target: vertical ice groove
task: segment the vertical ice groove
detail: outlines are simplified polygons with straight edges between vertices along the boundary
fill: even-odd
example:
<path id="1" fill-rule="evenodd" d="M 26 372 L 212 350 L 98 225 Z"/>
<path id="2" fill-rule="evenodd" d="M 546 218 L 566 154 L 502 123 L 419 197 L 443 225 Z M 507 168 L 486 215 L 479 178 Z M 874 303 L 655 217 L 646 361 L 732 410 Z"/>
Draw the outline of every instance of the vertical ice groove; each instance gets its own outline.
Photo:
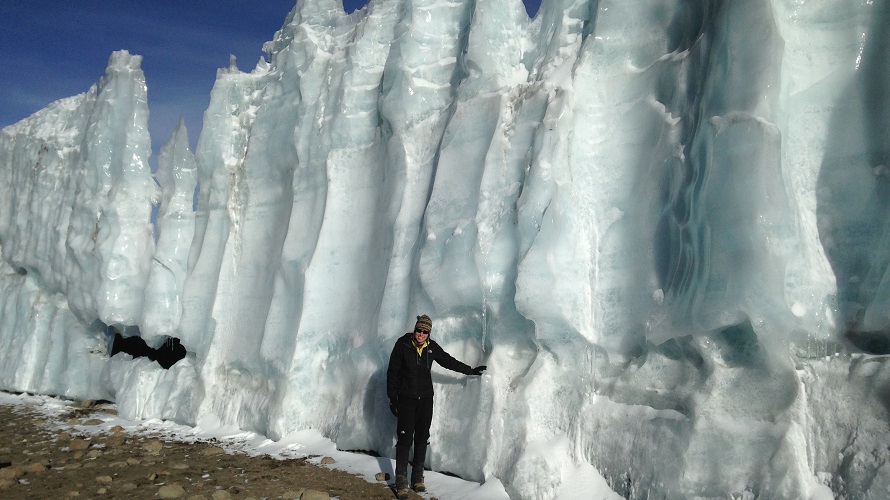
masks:
<path id="1" fill-rule="evenodd" d="M 387 188 L 391 181 L 383 159 L 385 151 L 378 142 L 384 132 L 380 127 L 380 114 L 376 106 L 388 46 L 398 21 L 399 3 L 372 5 L 360 22 L 345 16 L 340 24 L 315 26 L 312 38 L 333 40 L 325 55 L 306 53 L 307 69 L 301 74 L 303 104 L 316 121 L 298 126 L 298 153 L 300 164 L 294 176 L 295 210 L 285 247 L 294 282 L 282 282 L 280 307 L 287 304 L 288 286 L 299 286 L 296 322 L 279 324 L 277 330 L 290 347 L 290 358 L 283 359 L 282 371 L 289 390 L 281 395 L 274 428 L 279 432 L 289 431 L 295 414 L 337 435 L 341 430 L 317 419 L 332 409 L 333 400 L 310 389 L 322 369 L 325 385 L 366 373 L 370 368 L 361 350 L 352 353 L 348 347 L 362 345 L 372 340 L 377 313 L 369 306 L 380 302 L 386 270 L 384 256 L 388 253 L 389 237 L 386 232 Z M 339 396 L 359 405 L 365 394 L 356 387 Z M 305 210 L 312 210 L 308 221 L 313 230 L 309 247 L 304 237 Z M 342 429 L 342 440 L 365 434 L 363 425 L 353 429 Z M 308 348 L 316 353 L 306 359 L 296 350 Z M 345 269 L 341 275 L 330 274 L 332 267 Z M 379 214 L 380 220 L 368 221 L 367 214 Z M 382 265 L 370 267 L 366 262 L 378 262 Z"/>
<path id="2" fill-rule="evenodd" d="M 142 338 L 151 345 L 157 345 L 164 336 L 177 336 L 182 310 L 182 289 L 186 278 L 190 246 L 194 236 L 195 214 L 193 207 L 193 197 L 197 181 L 197 166 L 193 155 L 189 148 L 188 133 L 183 121 L 179 125 L 161 151 L 155 176 L 162 190 L 157 219 L 158 236 L 150 274 L 145 289 L 145 302 L 140 323 Z"/>
<path id="3" fill-rule="evenodd" d="M 867 89 L 881 87 L 883 78 L 873 77 L 869 68 L 883 67 L 887 57 L 879 50 L 864 50 L 862 40 L 869 40 L 872 47 L 879 47 L 887 29 L 876 19 L 886 18 L 886 4 L 829 2 L 819 6 L 774 1 L 780 27 L 785 40 L 781 126 L 785 141 L 783 167 L 789 180 L 787 189 L 798 207 L 795 211 L 803 245 L 789 264 L 786 288 L 800 315 L 801 330 L 822 339 L 829 337 L 836 328 L 866 330 L 879 328 L 886 320 L 872 323 L 864 312 L 878 295 L 873 295 L 887 266 L 886 260 L 876 259 L 863 268 L 856 263 L 858 256 L 848 250 L 857 247 L 887 246 L 880 239 L 886 239 L 887 230 L 862 221 L 860 214 L 873 214 L 883 211 L 868 192 L 880 186 L 880 177 L 874 177 L 874 152 L 881 150 L 868 145 L 867 130 L 881 130 L 881 125 L 868 122 L 868 108 L 876 111 L 886 125 L 886 109 L 881 109 L 880 100 L 871 99 Z M 851 235 L 860 233 L 863 226 L 871 227 L 870 234 L 878 237 L 867 242 Z M 846 136 L 849 147 L 830 140 L 832 136 Z M 874 304 L 880 310 L 882 301 L 878 299 Z M 839 135 L 837 126 L 844 127 Z"/>
<path id="4" fill-rule="evenodd" d="M 151 204 L 156 186 L 151 178 L 148 157 L 150 153 L 150 139 L 147 128 L 147 92 L 144 76 L 140 68 L 141 58 L 122 51 L 113 54 L 109 63 L 109 70 L 100 85 L 92 122 L 88 125 L 85 141 L 88 145 L 84 160 L 87 171 L 101 172 L 97 180 L 101 183 L 97 191 L 83 192 L 78 196 L 97 196 L 101 206 L 96 229 L 96 254 L 100 256 L 99 271 L 101 275 L 96 298 L 99 317 L 106 323 L 136 324 L 141 314 L 142 294 L 147 278 L 153 245 L 150 221 Z"/>

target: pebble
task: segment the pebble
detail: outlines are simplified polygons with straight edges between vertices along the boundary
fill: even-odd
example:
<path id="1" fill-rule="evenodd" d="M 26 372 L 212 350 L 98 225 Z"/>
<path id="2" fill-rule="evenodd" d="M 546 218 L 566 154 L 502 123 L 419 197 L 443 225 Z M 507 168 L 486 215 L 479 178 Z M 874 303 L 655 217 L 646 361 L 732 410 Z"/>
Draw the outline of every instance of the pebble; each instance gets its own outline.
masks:
<path id="1" fill-rule="evenodd" d="M 33 463 L 21 467 L 22 471 L 26 473 L 39 473 L 44 472 L 48 469 L 48 465 L 44 463 Z"/>
<path id="2" fill-rule="evenodd" d="M 299 500 L 328 500 L 332 497 L 327 493 L 316 490 L 309 489 L 305 490 Z"/>
<path id="3" fill-rule="evenodd" d="M 24 471 L 19 467 L 8 467 L 6 468 L 0 469 L 0 479 L 17 479 L 24 476 Z"/>
<path id="4" fill-rule="evenodd" d="M 334 464 L 337 462 L 332 457 L 326 456 L 321 459 L 321 464 L 326 465 Z"/>
<path id="5" fill-rule="evenodd" d="M 118 432 L 107 438 L 105 442 L 106 446 L 113 447 L 118 447 L 123 445 L 126 441 L 126 435 L 122 432 Z"/>
<path id="6" fill-rule="evenodd" d="M 158 454 L 162 451 L 163 447 L 163 443 L 157 440 L 153 440 L 148 442 L 143 445 L 143 449 L 152 454 Z"/>
<path id="7" fill-rule="evenodd" d="M 82 438 L 75 438 L 70 441 L 69 445 L 69 449 L 73 451 L 76 450 L 85 450 L 89 447 L 90 443 Z"/>
<path id="8" fill-rule="evenodd" d="M 157 494 L 159 498 L 164 499 L 170 499 L 179 498 L 185 495 L 185 490 L 180 484 L 174 483 L 175 484 L 165 485 L 160 487 Z"/>

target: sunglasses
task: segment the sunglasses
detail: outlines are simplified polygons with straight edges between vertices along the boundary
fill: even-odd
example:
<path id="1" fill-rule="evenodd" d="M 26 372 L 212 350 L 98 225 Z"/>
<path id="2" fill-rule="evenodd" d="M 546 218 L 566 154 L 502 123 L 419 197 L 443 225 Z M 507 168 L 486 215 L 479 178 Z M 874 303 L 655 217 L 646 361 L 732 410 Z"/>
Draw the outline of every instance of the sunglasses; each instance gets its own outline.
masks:
<path id="1" fill-rule="evenodd" d="M 428 332 L 421 330 L 416 329 L 415 328 L 414 333 L 420 333 L 425 335 L 429 335 L 430 332 Z"/>

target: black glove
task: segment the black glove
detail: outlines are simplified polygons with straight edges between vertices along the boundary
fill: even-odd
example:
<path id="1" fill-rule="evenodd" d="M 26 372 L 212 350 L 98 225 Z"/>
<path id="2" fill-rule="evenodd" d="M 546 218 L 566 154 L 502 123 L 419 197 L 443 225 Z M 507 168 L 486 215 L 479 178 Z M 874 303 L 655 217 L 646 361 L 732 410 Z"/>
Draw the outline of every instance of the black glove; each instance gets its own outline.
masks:
<path id="1" fill-rule="evenodd" d="M 392 400 L 391 398 L 389 406 L 390 410 L 394 416 L 398 416 L 398 407 L 397 400 Z"/>
<path id="2" fill-rule="evenodd" d="M 478 366 L 472 369 L 470 373 L 470 375 L 477 375 L 481 376 L 483 372 L 487 369 L 487 365 L 481 365 L 483 366 Z"/>

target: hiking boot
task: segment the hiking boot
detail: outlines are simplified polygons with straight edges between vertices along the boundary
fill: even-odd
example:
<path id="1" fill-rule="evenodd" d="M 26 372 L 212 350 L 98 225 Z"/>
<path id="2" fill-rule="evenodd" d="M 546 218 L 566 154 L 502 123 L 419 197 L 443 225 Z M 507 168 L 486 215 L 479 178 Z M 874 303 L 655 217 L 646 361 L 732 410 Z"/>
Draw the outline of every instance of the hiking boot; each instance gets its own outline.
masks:
<path id="1" fill-rule="evenodd" d="M 422 492 L 426 491 L 423 472 L 424 471 L 422 463 L 416 463 L 412 465 L 412 470 L 411 479 L 412 489 L 417 492 Z"/>
<path id="2" fill-rule="evenodd" d="M 408 499 L 410 491 L 408 485 L 408 480 L 406 475 L 400 474 L 396 476 L 395 488 L 397 497 L 401 500 Z"/>

